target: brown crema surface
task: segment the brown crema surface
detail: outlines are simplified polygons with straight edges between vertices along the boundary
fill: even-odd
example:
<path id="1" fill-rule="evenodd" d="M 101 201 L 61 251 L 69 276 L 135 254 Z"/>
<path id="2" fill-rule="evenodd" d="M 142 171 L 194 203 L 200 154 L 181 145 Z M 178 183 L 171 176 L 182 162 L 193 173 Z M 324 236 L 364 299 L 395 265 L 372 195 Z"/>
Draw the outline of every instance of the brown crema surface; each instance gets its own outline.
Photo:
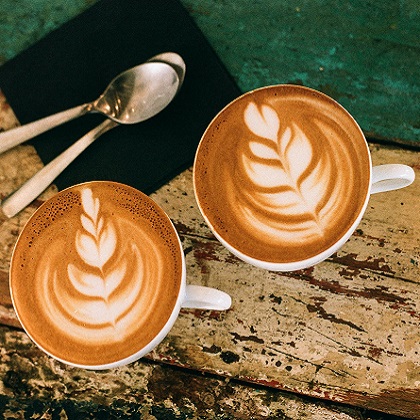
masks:
<path id="1" fill-rule="evenodd" d="M 197 201 L 207 222 L 214 231 L 233 247 L 248 256 L 261 261 L 284 263 L 302 260 L 315 256 L 331 247 L 352 227 L 367 202 L 370 183 L 370 157 L 365 139 L 358 125 L 346 110 L 328 96 L 310 89 L 291 85 L 280 85 L 255 90 L 240 97 L 220 112 L 210 124 L 203 136 L 198 149 L 194 165 L 194 183 Z"/>
<path id="2" fill-rule="evenodd" d="M 94 182 L 76 186 L 61 192 L 40 207 L 26 225 L 18 241 L 12 258 L 10 281 L 12 298 L 18 317 L 30 337 L 45 351 L 60 360 L 78 365 L 95 366 L 111 363 L 131 356 L 148 344 L 166 324 L 175 306 L 182 281 L 182 253 L 176 231 L 165 213 L 149 198 L 133 188 L 120 184 L 108 182 Z"/>

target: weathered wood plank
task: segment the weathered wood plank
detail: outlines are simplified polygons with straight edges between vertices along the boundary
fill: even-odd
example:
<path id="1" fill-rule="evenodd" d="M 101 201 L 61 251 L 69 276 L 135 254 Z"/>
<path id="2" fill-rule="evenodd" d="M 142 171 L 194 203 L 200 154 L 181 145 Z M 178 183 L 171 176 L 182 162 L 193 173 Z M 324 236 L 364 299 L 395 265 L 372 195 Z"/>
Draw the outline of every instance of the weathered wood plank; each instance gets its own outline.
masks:
<path id="1" fill-rule="evenodd" d="M 326 404 L 276 390 L 261 387 L 255 388 L 236 382 L 187 370 L 179 370 L 169 366 L 152 363 L 142 360 L 127 367 L 101 372 L 86 371 L 65 366 L 48 358 L 32 344 L 23 332 L 0 327 L 0 413 L 6 418 L 60 418 L 83 419 L 92 418 L 125 419 L 137 418 L 148 419 L 196 419 L 200 418 L 237 419 L 286 419 L 290 420 L 306 418 L 317 420 L 359 420 L 361 416 L 378 419 L 383 418 L 375 413 L 363 413 L 359 410 L 338 404 Z"/>
<path id="2" fill-rule="evenodd" d="M 418 364 L 419 324 L 418 291 L 404 287 L 403 299 L 393 279 L 376 274 L 366 286 L 366 270 L 351 279 L 341 278 L 339 274 L 343 267 L 336 264 L 326 263 L 300 274 L 286 276 L 267 272 L 233 263 L 230 256 L 214 244 L 199 240 L 188 244 L 200 254 L 201 265 L 189 261 L 189 280 L 225 289 L 234 297 L 234 306 L 226 315 L 199 311 L 184 311 L 165 342 L 153 354 L 153 358 L 193 368 L 198 368 L 262 384 L 322 398 L 351 403 L 356 403 L 401 415 L 413 416 L 420 411 L 418 381 L 420 373 Z M 405 400 L 401 398 L 405 391 L 407 395 Z"/>
<path id="3" fill-rule="evenodd" d="M 354 235 L 332 260 L 354 268 L 363 267 L 371 271 L 417 283 L 420 279 L 420 238 L 419 234 L 420 224 L 420 182 L 419 178 L 420 170 L 420 153 L 379 145 L 371 144 L 372 159 L 374 165 L 389 163 L 403 163 L 411 167 L 415 170 L 417 178 L 410 187 L 400 190 L 372 195 L 370 199 L 366 213 Z"/>

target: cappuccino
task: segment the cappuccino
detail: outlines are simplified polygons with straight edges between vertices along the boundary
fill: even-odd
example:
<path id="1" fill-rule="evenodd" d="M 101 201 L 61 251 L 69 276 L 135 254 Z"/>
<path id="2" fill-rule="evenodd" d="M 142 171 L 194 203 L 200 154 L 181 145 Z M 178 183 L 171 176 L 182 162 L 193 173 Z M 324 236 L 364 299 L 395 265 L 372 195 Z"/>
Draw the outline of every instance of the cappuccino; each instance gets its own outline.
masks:
<path id="1" fill-rule="evenodd" d="M 183 253 L 177 233 L 169 218 L 150 198 L 131 187 L 116 183 L 99 181 L 74 186 L 59 193 L 39 208 L 25 226 L 17 242 L 11 262 L 10 283 L 12 299 L 18 317 L 29 336 L 46 352 L 59 360 L 78 366 L 89 367 L 103 367 L 131 357 L 152 342 L 163 329 L 174 312 L 182 284 L 185 280 Z"/>
<path id="2" fill-rule="evenodd" d="M 370 155 L 363 133 L 351 115 L 340 105 L 328 96 L 308 88 L 290 85 L 280 85 L 262 88 L 246 93 L 231 103 L 216 116 L 203 135 L 194 161 L 194 185 L 197 202 L 205 219 L 216 236 L 233 252 L 248 260 L 282 264 L 308 260 L 331 249 L 353 228 L 366 207 L 371 183 L 371 168 Z"/>

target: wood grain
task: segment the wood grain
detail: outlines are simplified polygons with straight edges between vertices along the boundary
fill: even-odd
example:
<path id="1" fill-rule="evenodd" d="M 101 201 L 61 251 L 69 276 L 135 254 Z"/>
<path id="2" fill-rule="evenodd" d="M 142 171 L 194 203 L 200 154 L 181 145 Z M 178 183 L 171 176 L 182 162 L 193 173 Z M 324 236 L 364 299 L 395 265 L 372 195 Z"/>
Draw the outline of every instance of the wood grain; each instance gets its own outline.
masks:
<path id="1" fill-rule="evenodd" d="M 60 364 L 50 359 L 32 344 L 23 332 L 0 326 L 0 343 L 2 348 L 0 356 L 0 413 L 6 418 L 61 418 L 78 419 L 101 418 L 122 420 L 135 418 L 171 420 L 188 419 L 272 419 L 297 420 L 305 418 L 315 420 L 360 420 L 360 418 L 382 420 L 382 416 L 376 413 L 370 413 L 337 404 L 329 404 L 264 387 L 252 387 L 234 380 L 227 380 L 222 377 L 141 360 L 128 367 L 101 372 L 85 371 Z"/>

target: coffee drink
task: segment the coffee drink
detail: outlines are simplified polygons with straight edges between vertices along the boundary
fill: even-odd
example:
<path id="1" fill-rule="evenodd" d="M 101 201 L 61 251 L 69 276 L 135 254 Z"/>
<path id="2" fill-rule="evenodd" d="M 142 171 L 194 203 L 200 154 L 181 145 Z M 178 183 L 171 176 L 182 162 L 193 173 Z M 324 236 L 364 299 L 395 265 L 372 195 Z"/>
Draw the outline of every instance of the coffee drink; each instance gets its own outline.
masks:
<path id="1" fill-rule="evenodd" d="M 241 254 L 254 260 L 276 263 L 287 263 L 309 259 L 331 248 L 351 229 L 366 206 L 369 194 L 371 171 L 370 154 L 362 132 L 356 122 L 344 108 L 327 96 L 311 89 L 292 85 L 277 85 L 263 88 L 244 94 L 221 111 L 210 124 L 202 137 L 194 163 L 194 185 L 197 201 L 203 215 L 216 236 Z"/>
<path id="2" fill-rule="evenodd" d="M 98 181 L 75 186 L 59 193 L 39 208 L 26 225 L 19 238 L 12 257 L 10 281 L 12 297 L 16 312 L 28 335 L 47 353 L 58 359 L 77 366 L 103 366 L 129 357 L 148 345 L 159 333 L 173 313 L 183 279 L 183 255 L 178 236 L 169 218 L 150 198 L 131 187 L 116 183 Z"/>

